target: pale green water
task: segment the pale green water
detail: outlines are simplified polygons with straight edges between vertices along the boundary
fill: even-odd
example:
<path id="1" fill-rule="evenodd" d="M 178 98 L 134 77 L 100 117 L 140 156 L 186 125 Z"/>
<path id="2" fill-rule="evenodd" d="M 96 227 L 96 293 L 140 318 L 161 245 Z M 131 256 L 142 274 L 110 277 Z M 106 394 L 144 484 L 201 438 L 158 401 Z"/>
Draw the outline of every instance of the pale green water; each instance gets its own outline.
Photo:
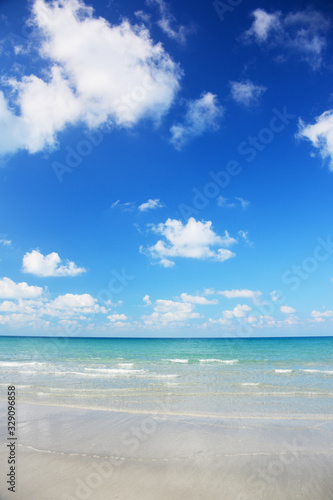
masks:
<path id="1" fill-rule="evenodd" d="M 243 413 L 288 413 L 328 414 L 333 413 L 333 338 L 219 339 L 61 339 L 0 337 L 0 387 L 4 394 L 6 385 L 16 384 L 19 398 L 23 401 L 63 404 L 75 406 L 154 411 L 167 398 L 179 412 L 200 414 Z"/>

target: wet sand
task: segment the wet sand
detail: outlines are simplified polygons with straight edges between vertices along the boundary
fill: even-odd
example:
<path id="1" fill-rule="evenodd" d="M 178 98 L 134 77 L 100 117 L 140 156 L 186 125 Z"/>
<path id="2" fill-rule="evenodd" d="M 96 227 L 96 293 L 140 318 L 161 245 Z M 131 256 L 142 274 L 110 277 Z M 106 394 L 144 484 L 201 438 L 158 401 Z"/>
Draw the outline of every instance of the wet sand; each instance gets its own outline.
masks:
<path id="1" fill-rule="evenodd" d="M 21 403 L 18 409 L 17 474 L 16 494 L 9 492 L 6 485 L 7 453 L 5 442 L 7 437 L 5 403 L 1 402 L 0 500 L 14 499 L 20 500 L 205 500 L 333 500 L 333 423 L 330 415 L 208 415 L 178 414 L 170 409 L 153 413 L 73 408 Z"/>

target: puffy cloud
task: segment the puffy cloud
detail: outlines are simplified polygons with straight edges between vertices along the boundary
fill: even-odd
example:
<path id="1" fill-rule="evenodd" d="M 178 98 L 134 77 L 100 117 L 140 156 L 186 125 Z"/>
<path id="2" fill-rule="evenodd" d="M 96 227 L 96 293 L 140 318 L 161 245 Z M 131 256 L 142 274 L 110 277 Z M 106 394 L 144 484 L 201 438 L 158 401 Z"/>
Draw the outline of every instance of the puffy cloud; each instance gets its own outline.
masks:
<path id="1" fill-rule="evenodd" d="M 293 308 L 289 306 L 285 305 L 284 305 L 280 307 L 280 311 L 285 314 L 292 314 L 296 312 L 296 309 Z"/>
<path id="2" fill-rule="evenodd" d="M 126 321 L 128 319 L 126 315 L 124 314 L 113 314 L 106 317 L 108 318 L 111 323 L 118 322 Z"/>
<path id="3" fill-rule="evenodd" d="M 218 304 L 218 300 L 216 299 L 209 300 L 202 296 L 193 296 L 186 293 L 182 293 L 180 297 L 183 302 L 201 305 L 209 305 Z"/>
<path id="4" fill-rule="evenodd" d="M 226 248 L 218 248 L 215 252 L 211 247 L 221 246 L 228 247 L 236 243 L 236 240 L 229 235 L 226 230 L 223 237 L 218 236 L 213 230 L 211 221 L 203 222 L 190 218 L 185 225 L 180 220 L 172 219 L 168 219 L 165 223 L 161 223 L 156 226 L 151 226 L 154 232 L 163 236 L 165 240 L 158 240 L 156 244 L 145 250 L 141 247 L 139 251 L 148 253 L 154 259 L 158 259 L 161 265 L 165 267 L 171 267 L 175 263 L 169 258 L 180 257 L 199 259 L 208 259 L 222 262 L 236 255 Z"/>
<path id="5" fill-rule="evenodd" d="M 333 312 L 332 310 L 318 311 L 315 310 L 311 312 L 311 317 L 314 318 L 315 321 L 320 322 L 324 322 L 326 318 L 330 318 L 333 317 Z"/>
<path id="6" fill-rule="evenodd" d="M 234 100 L 238 103 L 243 105 L 247 107 L 253 106 L 258 104 L 263 93 L 267 90 L 266 87 L 259 85 L 255 85 L 252 81 L 248 81 L 240 82 L 232 81 L 228 83 L 230 83 L 231 91 L 231 95 Z"/>
<path id="7" fill-rule="evenodd" d="M 229 290 L 219 291 L 215 292 L 219 295 L 222 295 L 227 298 L 229 299 L 238 298 L 247 298 L 253 300 L 253 302 L 258 302 L 259 297 L 263 294 L 260 290 L 255 291 L 247 289 L 232 289 L 234 290 Z"/>
<path id="8" fill-rule="evenodd" d="M 195 100 L 189 101 L 187 105 L 187 111 L 183 123 L 177 123 L 172 126 L 170 130 L 172 136 L 171 141 L 177 149 L 181 149 L 185 144 L 193 138 L 201 135 L 207 131 L 213 131 L 218 129 L 220 120 L 224 113 L 224 109 L 218 102 L 217 96 L 209 92 L 204 92 L 199 99 Z"/>
<path id="9" fill-rule="evenodd" d="M 143 212 L 154 209 L 163 207 L 163 205 L 160 201 L 160 199 L 149 199 L 148 201 L 138 206 L 138 210 L 141 212 Z"/>
<path id="10" fill-rule="evenodd" d="M 132 25 L 125 19 L 118 25 L 111 25 L 102 17 L 96 18 L 91 7 L 86 6 L 82 0 L 35 0 L 32 7 L 32 21 L 38 29 L 39 37 L 35 45 L 39 47 L 40 63 L 44 64 L 42 77 L 31 74 L 19 80 L 8 78 L 6 83 L 13 92 L 0 93 L 0 153 L 7 154 L 23 149 L 35 153 L 47 147 L 56 147 L 57 135 L 69 125 L 83 124 L 90 128 L 95 128 L 110 122 L 123 127 L 131 127 L 144 118 L 151 118 L 156 124 L 170 107 L 179 88 L 179 82 L 182 73 L 178 65 L 174 63 L 161 44 L 154 44 L 146 28 Z"/>
<path id="11" fill-rule="evenodd" d="M 77 267 L 75 263 L 67 260 L 65 265 L 61 265 L 61 259 L 57 253 L 53 252 L 45 256 L 38 251 L 40 250 L 34 250 L 31 252 L 27 252 L 23 258 L 23 272 L 33 274 L 40 277 L 49 277 L 72 276 L 76 276 L 87 271 L 83 268 Z"/>
<path id="12" fill-rule="evenodd" d="M 150 301 L 150 297 L 149 295 L 145 295 L 143 298 L 143 302 L 144 301 L 147 306 L 148 304 L 148 306 L 152 304 L 151 299 Z"/>
<path id="13" fill-rule="evenodd" d="M 39 297 L 43 294 L 43 288 L 36 286 L 29 286 L 26 282 L 16 283 L 10 279 L 6 277 L 0 279 L 0 298 L 12 299 L 29 298 L 27 299 Z"/>
<path id="14" fill-rule="evenodd" d="M 171 13 L 167 4 L 164 0 L 147 0 L 147 4 L 151 6 L 154 5 L 158 6 L 160 18 L 157 24 L 168 37 L 182 44 L 185 43 L 188 30 L 185 26 L 181 25 L 177 26 L 176 20 L 173 14 Z M 142 12 L 141 15 L 142 18 Z"/>
<path id="15" fill-rule="evenodd" d="M 242 305 L 238 304 L 239 305 L 235 306 L 233 310 L 227 310 L 223 311 L 223 317 L 226 319 L 239 318 L 243 318 L 248 314 L 246 313 L 252 310 L 247 304 Z"/>
<path id="16" fill-rule="evenodd" d="M 94 307 L 96 303 L 96 299 L 95 299 L 89 294 L 73 294 L 67 293 L 67 294 L 59 296 L 52 302 L 52 306 L 56 309 L 71 309 L 90 308 L 90 309 Z"/>
<path id="17" fill-rule="evenodd" d="M 283 61 L 293 53 L 309 64 L 313 69 L 317 69 L 322 65 L 323 53 L 327 46 L 327 41 L 325 36 L 330 26 L 330 21 L 321 13 L 313 10 L 309 10 L 293 12 L 283 15 L 280 11 L 269 13 L 263 9 L 256 9 L 251 13 L 254 20 L 249 30 L 245 32 L 243 39 L 248 42 L 255 42 L 276 49 L 283 49 L 277 59 Z"/>
<path id="18" fill-rule="evenodd" d="M 254 19 L 253 23 L 249 30 L 246 33 L 246 38 L 251 39 L 253 36 L 257 42 L 262 42 L 267 40 L 269 34 L 274 31 L 279 31 L 280 27 L 280 13 L 278 12 L 271 14 L 262 9 L 258 8 L 252 12 L 252 16 Z"/>
<path id="19" fill-rule="evenodd" d="M 195 304 L 188 302 L 180 302 L 171 300 L 167 300 L 157 299 L 154 305 L 154 312 L 150 315 L 146 315 L 142 316 L 142 319 L 146 325 L 159 324 L 166 324 L 176 322 L 182 322 L 191 319 L 200 318 L 200 313 L 194 312 Z"/>
<path id="20" fill-rule="evenodd" d="M 329 169 L 333 172 L 333 110 L 328 110 L 315 119 L 315 124 L 306 124 L 300 119 L 299 131 L 297 135 L 300 138 L 304 138 L 310 141 L 314 147 L 318 149 L 323 159 L 328 160 L 329 164 Z"/>

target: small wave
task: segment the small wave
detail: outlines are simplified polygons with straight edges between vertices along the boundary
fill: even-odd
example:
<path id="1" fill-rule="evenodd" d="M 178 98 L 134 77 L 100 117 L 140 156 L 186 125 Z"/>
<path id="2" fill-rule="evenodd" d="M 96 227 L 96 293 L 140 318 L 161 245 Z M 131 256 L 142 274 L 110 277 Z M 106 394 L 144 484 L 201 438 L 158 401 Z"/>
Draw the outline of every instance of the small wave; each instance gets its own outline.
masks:
<path id="1" fill-rule="evenodd" d="M 231 364 L 235 364 L 239 362 L 239 360 L 237 359 L 230 360 L 226 360 L 211 358 L 213 359 L 200 359 L 200 363 L 202 364 L 209 363 L 214 363 Z"/>
<path id="2" fill-rule="evenodd" d="M 294 371 L 291 369 L 275 369 L 274 372 L 277 373 L 291 373 Z"/>
<path id="3" fill-rule="evenodd" d="M 66 376 L 66 375 L 82 377 L 87 377 L 104 378 L 121 376 L 125 377 L 130 376 L 136 376 L 139 374 L 145 373 L 145 370 L 137 370 L 115 369 L 94 369 L 94 372 L 86 372 L 68 371 L 64 371 L 54 372 L 54 375 L 59 376 Z"/>
<path id="4" fill-rule="evenodd" d="M 188 363 L 189 360 L 187 359 L 181 359 L 175 358 L 177 359 L 168 359 L 166 360 L 172 362 L 177 363 Z"/>
<path id="5" fill-rule="evenodd" d="M 134 370 L 129 368 L 122 367 L 124 368 L 85 368 L 86 371 L 93 372 L 101 373 L 114 374 L 124 374 L 131 373 L 129 374 L 141 373 L 146 371 L 142 369 L 138 370 Z"/>
<path id="6" fill-rule="evenodd" d="M 240 385 L 245 386 L 257 386 L 260 384 L 258 383 L 243 383 Z"/>
<path id="7" fill-rule="evenodd" d="M 304 369 L 300 370 L 300 371 L 308 373 L 313 373 L 328 374 L 333 375 L 333 370 L 326 370 L 310 369 Z"/>
<path id="8" fill-rule="evenodd" d="M 132 363 L 118 363 L 118 366 L 121 368 L 126 368 L 130 369 L 133 368 L 134 364 Z"/>
<path id="9" fill-rule="evenodd" d="M 47 366 L 49 365 L 47 363 L 37 362 L 0 362 L 0 367 L 10 367 L 8 368 L 15 367 L 34 366 L 36 367 Z"/>
<path id="10" fill-rule="evenodd" d="M 160 378 L 164 379 L 165 378 L 169 379 L 170 378 L 177 378 L 180 376 L 177 374 L 149 374 L 148 377 L 155 378 Z"/>

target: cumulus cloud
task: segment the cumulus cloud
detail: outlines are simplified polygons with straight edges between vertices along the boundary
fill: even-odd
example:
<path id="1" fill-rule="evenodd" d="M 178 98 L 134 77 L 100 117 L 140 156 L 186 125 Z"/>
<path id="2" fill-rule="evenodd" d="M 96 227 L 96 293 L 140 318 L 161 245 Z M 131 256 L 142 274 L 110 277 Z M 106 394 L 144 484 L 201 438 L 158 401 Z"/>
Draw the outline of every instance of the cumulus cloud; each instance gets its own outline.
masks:
<path id="1" fill-rule="evenodd" d="M 29 286 L 26 282 L 16 283 L 7 277 L 0 278 L 0 298 L 13 299 L 27 298 L 27 299 L 39 297 L 43 294 L 43 288 L 36 286 Z"/>
<path id="2" fill-rule="evenodd" d="M 188 31 L 186 27 L 182 25 L 178 25 L 175 17 L 170 11 L 168 4 L 163 0 L 147 0 L 146 3 L 151 6 L 155 5 L 159 8 L 160 18 L 157 23 L 164 33 L 170 38 L 182 44 L 186 43 L 186 38 Z"/>
<path id="3" fill-rule="evenodd" d="M 195 307 L 195 304 L 188 302 L 181 302 L 177 301 L 169 300 L 158 299 L 154 304 L 154 312 L 150 315 L 146 315 L 142 316 L 143 322 L 147 325 L 160 324 L 164 325 L 170 323 L 178 322 L 182 322 L 191 319 L 200 318 L 200 314 L 194 311 Z"/>
<path id="4" fill-rule="evenodd" d="M 35 45 L 39 47 L 39 61 L 44 67 L 40 77 L 31 73 L 19 79 L 7 78 L 8 93 L 0 92 L 0 154 L 10 154 L 22 149 L 34 154 L 46 147 L 56 147 L 58 134 L 70 125 L 82 124 L 92 129 L 111 122 L 120 127 L 131 127 L 146 117 L 157 123 L 170 107 L 179 88 L 179 83 L 182 73 L 179 67 L 159 43 L 155 44 L 151 39 L 148 30 L 142 26 L 133 26 L 125 19 L 118 25 L 111 25 L 103 17 L 95 18 L 93 10 L 80 0 L 54 0 L 50 2 L 34 0 L 31 21 L 36 26 L 39 37 Z"/>
<path id="5" fill-rule="evenodd" d="M 157 234 L 161 235 L 164 239 L 158 240 L 156 244 L 145 249 L 141 246 L 140 251 L 149 255 L 154 259 L 159 260 L 159 263 L 165 267 L 170 267 L 174 265 L 173 258 L 180 257 L 207 260 L 206 259 L 222 262 L 235 256 L 233 252 L 226 248 L 219 248 L 213 251 L 212 246 L 229 247 L 238 241 L 229 235 L 226 230 L 223 237 L 217 235 L 212 228 L 212 221 L 197 221 L 191 217 L 185 225 L 180 220 L 170 219 L 151 228 Z"/>
<path id="6" fill-rule="evenodd" d="M 262 292 L 258 290 L 256 291 L 251 290 L 247 289 L 235 289 L 231 290 L 217 291 L 216 294 L 221 295 L 229 299 L 240 298 L 246 298 L 250 299 L 254 302 L 258 302 L 259 298 L 262 294 Z"/>
<path id="7" fill-rule="evenodd" d="M 143 302 L 144 301 L 147 306 L 148 304 L 148 306 L 152 304 L 151 299 L 150 301 L 150 297 L 149 295 L 145 295 L 143 298 Z"/>
<path id="8" fill-rule="evenodd" d="M 209 300 L 202 296 L 193 296 L 186 293 L 182 293 L 180 297 L 183 302 L 201 305 L 211 305 L 218 304 L 218 300 L 216 299 Z"/>
<path id="9" fill-rule="evenodd" d="M 324 322 L 326 318 L 330 318 L 333 317 L 333 312 L 332 310 L 318 311 L 315 310 L 311 312 L 311 317 L 313 317 L 315 321 L 320 322 Z"/>
<path id="10" fill-rule="evenodd" d="M 296 309 L 293 308 L 289 306 L 285 305 L 284 305 L 280 307 L 280 311 L 285 314 L 292 314 L 296 312 Z"/>
<path id="11" fill-rule="evenodd" d="M 174 124 L 171 128 L 171 142 L 175 147 L 176 149 L 180 149 L 189 141 L 193 138 L 201 135 L 207 131 L 213 131 L 218 129 L 220 120 L 224 113 L 224 108 L 219 103 L 216 95 L 209 92 L 205 92 L 196 100 L 189 101 L 187 105 L 187 111 L 183 122 Z"/>
<path id="12" fill-rule="evenodd" d="M 259 8 L 252 12 L 253 22 L 250 28 L 244 34 L 243 39 L 247 42 L 254 42 L 272 49 L 279 51 L 276 59 L 282 61 L 287 59 L 290 55 L 295 54 L 310 65 L 313 70 L 317 69 L 322 65 L 323 59 L 323 54 L 327 46 L 327 42 L 326 35 L 330 27 L 330 22 L 324 15 L 317 11 L 308 9 L 303 11 L 297 11 L 284 14 L 280 11 L 276 11 L 271 13 Z"/>
<path id="13" fill-rule="evenodd" d="M 61 264 L 62 260 L 56 252 L 53 252 L 45 256 L 38 250 L 34 250 L 31 252 L 27 252 L 23 258 L 23 272 L 33 274 L 40 277 L 49 277 L 72 276 L 76 276 L 87 271 L 84 268 L 77 267 L 75 263 L 67 260 L 65 265 Z"/>
<path id="14" fill-rule="evenodd" d="M 124 314 L 113 314 L 106 317 L 108 318 L 111 323 L 118 322 L 126 321 L 128 319 L 126 315 Z"/>
<path id="15" fill-rule="evenodd" d="M 234 100 L 239 104 L 241 104 L 247 107 L 258 105 L 263 94 L 267 89 L 266 87 L 259 85 L 255 85 L 252 81 L 248 81 L 240 82 L 232 81 L 228 83 L 230 83 L 231 91 L 231 95 Z"/>
<path id="16" fill-rule="evenodd" d="M 309 140 L 316 149 L 318 149 L 320 154 L 324 160 L 328 160 L 329 168 L 333 172 L 333 110 L 328 110 L 315 119 L 315 124 L 306 124 L 300 119 L 299 130 L 297 137 L 302 138 Z"/>
<path id="17" fill-rule="evenodd" d="M 163 205 L 160 200 L 160 199 L 155 198 L 157 199 L 150 199 L 146 202 L 138 206 L 138 210 L 141 212 L 143 212 L 154 209 L 163 207 Z"/>

